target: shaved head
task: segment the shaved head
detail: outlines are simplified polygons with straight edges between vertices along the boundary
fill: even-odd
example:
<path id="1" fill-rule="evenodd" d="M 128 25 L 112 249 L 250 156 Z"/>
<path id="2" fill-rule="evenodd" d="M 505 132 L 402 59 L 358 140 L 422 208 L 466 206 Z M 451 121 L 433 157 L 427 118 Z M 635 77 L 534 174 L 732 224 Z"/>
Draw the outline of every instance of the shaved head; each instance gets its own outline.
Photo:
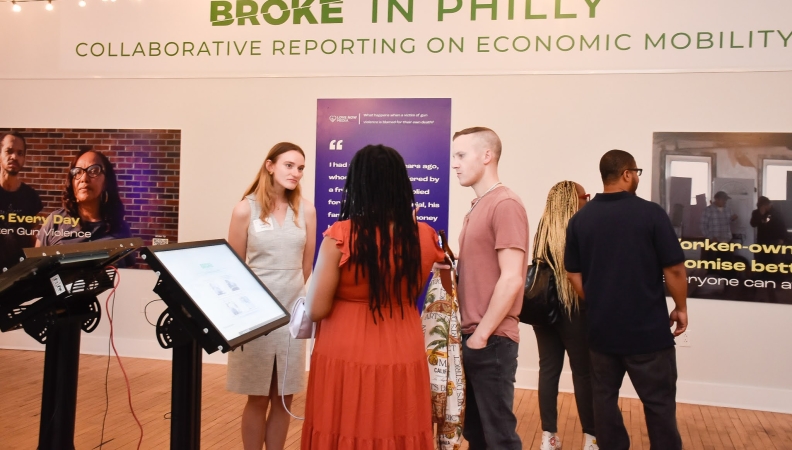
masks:
<path id="1" fill-rule="evenodd" d="M 472 127 L 461 130 L 455 133 L 452 140 L 456 140 L 459 136 L 470 136 L 472 144 L 477 151 L 483 151 L 488 149 L 492 151 L 494 160 L 499 161 L 502 149 L 502 145 L 499 137 L 492 129 L 484 127 Z"/>

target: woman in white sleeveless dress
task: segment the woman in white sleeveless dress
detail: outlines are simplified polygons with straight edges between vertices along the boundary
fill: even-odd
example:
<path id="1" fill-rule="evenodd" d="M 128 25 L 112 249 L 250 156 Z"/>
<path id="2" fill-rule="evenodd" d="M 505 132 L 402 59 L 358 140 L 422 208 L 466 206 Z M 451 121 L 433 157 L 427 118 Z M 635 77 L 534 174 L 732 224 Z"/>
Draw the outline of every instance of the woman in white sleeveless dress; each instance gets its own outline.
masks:
<path id="1" fill-rule="evenodd" d="M 297 145 L 284 142 L 275 145 L 269 152 L 259 174 L 233 212 L 229 231 L 228 242 L 237 254 L 246 260 L 250 267 L 289 312 L 298 297 L 305 295 L 305 284 L 311 272 L 316 238 L 316 212 L 313 205 L 301 197 L 299 184 L 305 165 L 305 154 Z M 248 396 L 241 423 L 244 450 L 261 449 L 266 444 L 266 450 L 279 450 L 284 448 L 290 416 L 283 406 L 280 395 L 285 395 L 285 403 L 289 408 L 294 394 L 305 390 L 305 340 L 291 340 L 287 327 L 282 327 L 235 350 L 228 355 L 227 390 Z M 288 346 L 288 372 L 283 382 L 285 366 Z"/>

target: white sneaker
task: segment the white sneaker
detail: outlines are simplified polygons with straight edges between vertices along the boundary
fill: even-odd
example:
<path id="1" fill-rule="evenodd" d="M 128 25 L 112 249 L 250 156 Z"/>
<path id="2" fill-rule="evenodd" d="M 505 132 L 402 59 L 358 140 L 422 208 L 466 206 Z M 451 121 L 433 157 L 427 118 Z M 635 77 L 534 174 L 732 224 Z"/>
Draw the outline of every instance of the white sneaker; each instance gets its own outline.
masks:
<path id="1" fill-rule="evenodd" d="M 540 450 L 561 450 L 561 441 L 559 437 L 554 433 L 544 431 L 542 435 L 542 441 L 541 445 Z"/>
<path id="2" fill-rule="evenodd" d="M 599 450 L 595 436 L 586 433 L 584 434 L 585 440 L 583 450 Z"/>

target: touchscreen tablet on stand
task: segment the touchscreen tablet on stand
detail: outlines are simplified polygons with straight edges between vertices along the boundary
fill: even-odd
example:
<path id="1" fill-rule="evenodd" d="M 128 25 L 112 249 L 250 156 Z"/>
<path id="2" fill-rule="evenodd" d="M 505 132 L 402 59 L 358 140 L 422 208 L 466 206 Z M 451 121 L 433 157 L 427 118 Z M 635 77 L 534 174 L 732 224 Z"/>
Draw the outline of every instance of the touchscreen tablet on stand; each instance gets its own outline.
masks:
<path id="1" fill-rule="evenodd" d="M 146 247 L 142 251 L 142 257 L 159 276 L 154 290 L 168 306 L 157 322 L 157 337 L 162 348 L 173 348 L 171 449 L 200 449 L 201 352 L 203 348 L 208 354 L 218 350 L 227 352 L 288 323 L 291 316 L 269 290 L 224 240 L 205 241 Z"/>

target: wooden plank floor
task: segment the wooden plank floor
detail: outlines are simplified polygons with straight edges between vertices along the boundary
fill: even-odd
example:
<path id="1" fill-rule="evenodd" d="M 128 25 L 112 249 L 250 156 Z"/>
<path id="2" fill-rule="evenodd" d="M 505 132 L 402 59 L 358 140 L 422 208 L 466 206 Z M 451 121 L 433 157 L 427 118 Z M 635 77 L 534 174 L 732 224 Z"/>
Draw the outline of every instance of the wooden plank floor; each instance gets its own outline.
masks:
<path id="1" fill-rule="evenodd" d="M 733 449 L 792 450 L 792 415 L 735 409 L 678 404 L 678 418 L 683 441 L 687 450 Z M 0 445 L 0 449 L 35 449 L 37 444 L 43 364 L 43 352 L 0 350 Z M 167 449 L 169 445 L 170 375 L 170 361 L 124 358 L 124 364 L 131 381 L 133 406 L 144 428 L 143 449 Z M 203 390 L 202 449 L 241 449 L 239 423 L 245 397 L 225 392 L 225 366 L 205 364 L 203 371 Z M 77 450 L 98 448 L 105 409 L 105 385 L 106 357 L 81 355 L 75 442 Z M 136 449 L 139 431 L 129 411 L 125 384 L 117 362 L 113 359 L 110 366 L 108 389 L 110 394 L 103 449 Z M 538 449 L 541 436 L 537 392 L 530 390 L 517 390 L 515 402 L 519 433 L 526 449 Z M 582 434 L 573 395 L 561 394 L 559 400 L 559 431 L 566 450 L 582 448 Z M 649 444 L 640 401 L 621 398 L 620 403 L 634 450 L 649 450 Z M 292 450 L 299 449 L 301 422 L 293 420 L 285 448 Z M 293 411 L 301 416 L 304 406 L 304 395 L 295 398 Z"/>

